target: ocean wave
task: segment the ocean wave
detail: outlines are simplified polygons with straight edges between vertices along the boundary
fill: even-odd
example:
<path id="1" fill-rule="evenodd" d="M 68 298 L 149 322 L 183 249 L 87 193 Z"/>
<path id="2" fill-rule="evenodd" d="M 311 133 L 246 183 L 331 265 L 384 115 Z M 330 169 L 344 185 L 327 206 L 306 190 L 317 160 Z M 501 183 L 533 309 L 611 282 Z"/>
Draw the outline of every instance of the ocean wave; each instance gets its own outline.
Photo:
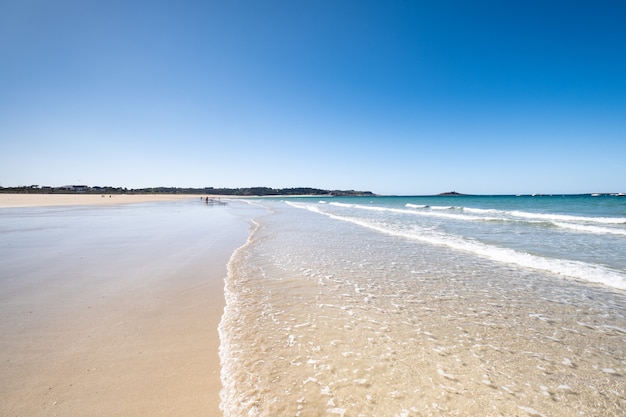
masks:
<path id="1" fill-rule="evenodd" d="M 507 222 L 520 222 L 531 225 L 551 227 L 556 227 L 572 231 L 604 235 L 608 234 L 622 236 L 626 236 L 626 229 L 592 226 L 595 224 L 619 226 L 626 223 L 626 218 L 610 217 L 589 217 L 566 215 L 533 213 L 518 211 L 507 211 L 495 209 L 462 208 L 462 212 L 469 215 L 425 210 L 432 207 L 425 205 L 416 205 L 408 203 L 404 206 L 411 209 L 407 210 L 370 206 L 363 206 L 354 204 L 350 205 L 339 203 L 333 203 L 339 206 L 361 209 L 393 212 L 468 221 Z"/>
<path id="2" fill-rule="evenodd" d="M 611 234 L 613 235 L 626 236 L 626 229 L 621 229 L 588 225 L 584 225 L 580 224 L 559 222 L 553 222 L 551 223 L 561 228 L 567 229 L 579 232 L 598 234 L 605 235 Z"/>
<path id="3" fill-rule="evenodd" d="M 533 213 L 521 211 L 511 211 L 506 213 L 508 213 L 512 216 L 523 218 L 536 219 L 555 221 L 578 222 L 587 223 L 610 224 L 626 224 L 626 218 L 620 217 L 589 217 L 560 214 L 538 213 Z"/>
<path id="4" fill-rule="evenodd" d="M 431 209 L 434 210 L 462 210 L 463 208 L 464 207 L 454 206 L 431 206 Z"/>
<path id="5" fill-rule="evenodd" d="M 418 205 L 410 203 L 406 203 L 405 206 L 406 207 L 417 209 L 422 209 L 431 207 L 428 205 Z"/>
<path id="6" fill-rule="evenodd" d="M 354 204 L 350 204 L 333 202 L 329 205 L 339 207 L 357 209 L 371 211 L 396 213 L 401 214 L 405 214 L 444 218 L 460 220 L 479 221 L 488 221 L 501 220 L 506 221 L 507 219 L 493 217 L 473 216 L 457 213 L 450 213 L 438 211 L 419 210 L 411 209 L 396 208 L 377 206 L 369 206 Z"/>
<path id="7" fill-rule="evenodd" d="M 463 207 L 461 211 L 473 214 L 484 215 L 493 215 L 505 217 L 513 217 L 536 220 L 551 221 L 561 221 L 579 223 L 616 224 L 614 225 L 626 224 L 626 218 L 622 217 L 599 217 L 579 216 L 563 214 L 549 213 L 543 213 L 527 212 L 518 210 L 506 211 L 508 210 L 474 208 L 468 207 Z"/>
<path id="8" fill-rule="evenodd" d="M 464 207 L 463 210 L 465 212 L 477 214 L 488 214 L 492 215 L 495 214 L 502 215 L 506 215 L 507 212 L 502 210 L 494 209 L 484 209 L 474 208 Z"/>
<path id="9" fill-rule="evenodd" d="M 348 222 L 389 235 L 420 241 L 431 244 L 445 246 L 453 249 L 471 253 L 498 262 L 515 265 L 531 269 L 538 270 L 585 281 L 603 284 L 615 288 L 626 290 L 626 275 L 617 270 L 594 264 L 579 261 L 544 257 L 508 248 L 489 245 L 475 240 L 428 229 L 415 225 L 410 229 L 398 229 L 386 224 L 372 220 L 340 215 L 326 212 L 315 206 L 290 204 L 297 208 L 306 209 L 329 217 L 333 219 Z"/>

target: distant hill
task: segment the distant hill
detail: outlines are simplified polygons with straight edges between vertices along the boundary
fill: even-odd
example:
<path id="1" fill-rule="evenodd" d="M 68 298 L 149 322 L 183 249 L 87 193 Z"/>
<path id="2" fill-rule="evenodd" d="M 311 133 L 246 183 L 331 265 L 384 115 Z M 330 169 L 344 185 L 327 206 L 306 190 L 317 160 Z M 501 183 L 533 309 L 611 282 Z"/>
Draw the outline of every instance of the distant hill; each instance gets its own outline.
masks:
<path id="1" fill-rule="evenodd" d="M 449 191 L 451 192 L 446 192 L 438 194 L 440 196 L 463 196 L 467 194 L 462 194 L 455 191 Z"/>

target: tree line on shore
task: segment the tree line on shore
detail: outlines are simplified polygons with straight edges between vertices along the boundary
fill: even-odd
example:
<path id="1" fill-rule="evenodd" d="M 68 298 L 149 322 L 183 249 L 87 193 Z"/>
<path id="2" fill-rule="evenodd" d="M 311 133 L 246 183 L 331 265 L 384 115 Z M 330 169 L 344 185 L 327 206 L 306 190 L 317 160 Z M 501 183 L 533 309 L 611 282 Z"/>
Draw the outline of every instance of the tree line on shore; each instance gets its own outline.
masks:
<path id="1" fill-rule="evenodd" d="M 73 185 L 58 187 L 50 187 L 35 185 L 30 186 L 8 187 L 0 187 L 0 193 L 58 194 L 205 194 L 231 196 L 278 196 L 283 195 L 290 196 L 301 195 L 360 196 L 375 195 L 369 191 L 341 190 L 328 190 L 306 187 L 282 188 L 260 187 L 230 188 L 216 188 L 212 187 L 196 188 L 166 187 L 158 187 L 131 189 L 120 187 L 100 186 Z"/>

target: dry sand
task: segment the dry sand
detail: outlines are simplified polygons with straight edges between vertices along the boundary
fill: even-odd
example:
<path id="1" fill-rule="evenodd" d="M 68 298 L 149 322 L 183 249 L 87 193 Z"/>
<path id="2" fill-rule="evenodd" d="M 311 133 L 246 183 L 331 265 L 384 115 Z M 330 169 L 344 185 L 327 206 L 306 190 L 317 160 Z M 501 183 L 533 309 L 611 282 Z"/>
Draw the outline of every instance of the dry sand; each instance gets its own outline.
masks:
<path id="1" fill-rule="evenodd" d="M 83 241 L 74 231 L 56 244 L 25 242 L 15 237 L 28 232 L 13 229 L 0 214 L 0 249 L 6 252 L 0 258 L 0 416 L 219 416 L 220 367 L 218 325 L 224 308 L 223 281 L 227 273 L 227 262 L 234 249 L 245 242 L 248 230 L 246 221 L 224 214 L 224 208 L 207 207 L 202 216 L 217 216 L 218 220 L 205 226 L 205 232 L 183 231 L 176 225 L 167 225 L 171 230 L 142 243 L 130 244 L 124 234 L 98 232 Z M 190 198 L 182 196 L 101 196 L 31 195 L 0 195 L 0 205 L 20 206 L 152 201 L 156 198 Z"/>

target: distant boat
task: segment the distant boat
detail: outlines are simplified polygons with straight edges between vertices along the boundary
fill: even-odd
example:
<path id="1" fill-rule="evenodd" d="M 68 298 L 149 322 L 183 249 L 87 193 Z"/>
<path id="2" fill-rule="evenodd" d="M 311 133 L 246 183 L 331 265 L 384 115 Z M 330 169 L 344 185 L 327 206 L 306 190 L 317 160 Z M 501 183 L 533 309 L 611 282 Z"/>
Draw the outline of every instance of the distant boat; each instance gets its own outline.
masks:
<path id="1" fill-rule="evenodd" d="M 598 193 L 592 193 L 591 196 L 596 197 L 600 196 L 602 194 Z"/>
<path id="2" fill-rule="evenodd" d="M 616 196 L 621 197 L 622 197 L 626 196 L 626 194 L 624 193 L 617 193 Z"/>

